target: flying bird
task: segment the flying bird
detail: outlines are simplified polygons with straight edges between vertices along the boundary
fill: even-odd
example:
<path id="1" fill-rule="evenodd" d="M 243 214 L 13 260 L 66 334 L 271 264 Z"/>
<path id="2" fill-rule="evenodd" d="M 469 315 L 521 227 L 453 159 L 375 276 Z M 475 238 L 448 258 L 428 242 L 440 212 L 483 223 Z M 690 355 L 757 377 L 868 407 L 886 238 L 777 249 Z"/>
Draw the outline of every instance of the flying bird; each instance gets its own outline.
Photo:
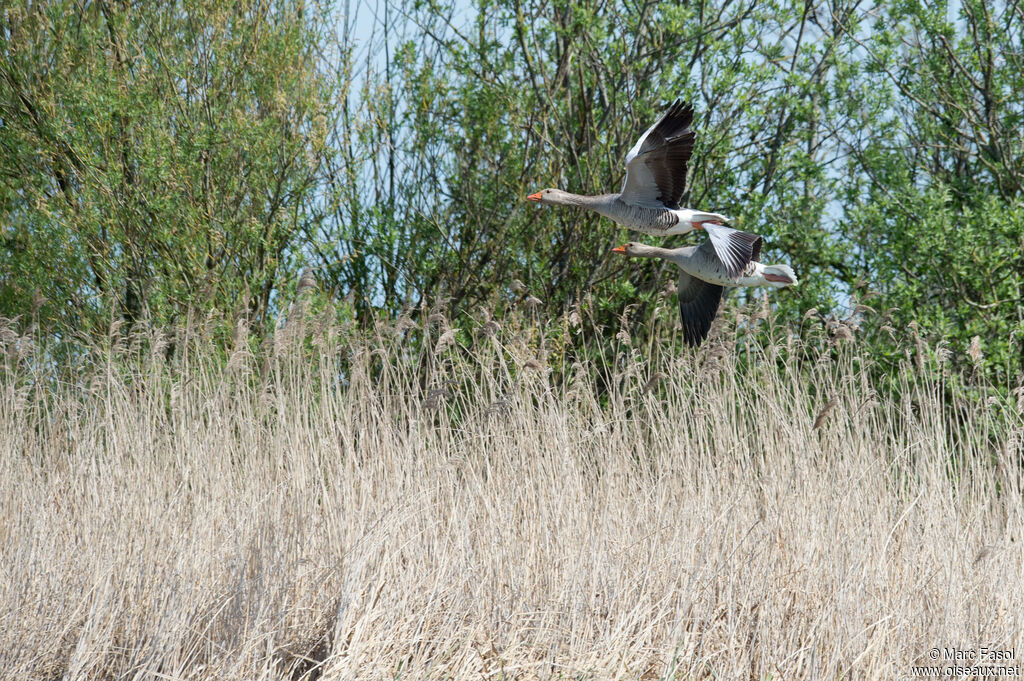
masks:
<path id="1" fill-rule="evenodd" d="M 635 257 L 664 259 L 674 263 L 680 270 L 677 292 L 684 339 L 689 346 L 696 347 L 704 341 L 716 316 L 725 287 L 749 287 L 766 286 L 777 288 L 796 285 L 798 281 L 793 270 L 788 265 L 765 265 L 758 261 L 762 242 L 760 236 L 753 246 L 752 259 L 736 277 L 728 273 L 708 240 L 700 245 L 671 249 L 660 248 L 633 242 L 614 248 L 613 253 Z"/>
<path id="2" fill-rule="evenodd" d="M 687 166 L 693 150 L 696 133 L 689 128 L 693 120 L 693 107 L 676 100 L 658 121 L 641 136 L 626 156 L 626 176 L 620 193 L 595 196 L 578 195 L 552 188 L 545 189 L 528 196 L 527 200 L 544 204 L 578 206 L 594 211 L 625 227 L 656 236 L 683 234 L 702 229 L 707 232 L 718 258 L 729 276 L 738 277 L 751 260 L 761 237 L 727 227 L 730 218 L 720 214 L 681 208 L 679 204 L 686 186 Z"/>

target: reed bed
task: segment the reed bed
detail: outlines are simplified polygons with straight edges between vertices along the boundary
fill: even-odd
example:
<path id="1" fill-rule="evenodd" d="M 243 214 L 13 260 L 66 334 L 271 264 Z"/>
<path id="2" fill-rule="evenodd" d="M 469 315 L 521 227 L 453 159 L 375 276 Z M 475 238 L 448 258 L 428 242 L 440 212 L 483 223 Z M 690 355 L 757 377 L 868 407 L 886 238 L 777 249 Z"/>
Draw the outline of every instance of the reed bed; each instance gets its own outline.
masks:
<path id="1" fill-rule="evenodd" d="M 785 332 L 766 345 L 740 343 L 731 327 L 698 352 L 680 352 L 670 336 L 637 348 L 623 328 L 607 363 L 574 356 L 573 339 L 587 335 L 576 317 L 539 328 L 537 320 L 456 332 L 440 313 L 359 334 L 327 320 L 291 323 L 261 345 L 239 328 L 225 356 L 201 330 L 175 338 L 117 338 L 72 365 L 49 367 L 27 337 L 5 332 L 0 405 L 0 678 L 13 679 L 907 679 L 933 648 L 1004 649 L 1024 643 L 1024 575 L 1021 416 L 1013 400 L 953 399 L 942 371 L 922 371 L 913 352 L 889 372 L 890 387 L 879 388 L 879 367 L 847 341 L 806 346 Z M 546 333 L 559 323 L 567 330 L 558 344 Z"/>

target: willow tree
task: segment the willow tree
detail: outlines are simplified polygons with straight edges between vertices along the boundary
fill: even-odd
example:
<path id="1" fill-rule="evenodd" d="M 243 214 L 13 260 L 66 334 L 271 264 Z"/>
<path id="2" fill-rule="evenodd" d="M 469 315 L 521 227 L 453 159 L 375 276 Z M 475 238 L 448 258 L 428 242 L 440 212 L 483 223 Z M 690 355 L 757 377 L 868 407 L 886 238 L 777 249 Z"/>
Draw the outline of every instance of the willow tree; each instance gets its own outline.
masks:
<path id="1" fill-rule="evenodd" d="M 317 219 L 312 205 L 335 81 L 320 74 L 316 57 L 327 15 L 313 13 L 300 1 L 222 3 L 204 0 L 143 5 L 114 0 L 86 3 L 64 0 L 21 3 L 4 10 L 6 22 L 0 37 L 0 237 L 0 315 L 34 314 L 43 326 L 65 334 L 104 327 L 111 319 L 171 321 L 193 311 L 234 310 L 261 322 L 290 260 L 302 253 L 295 242 L 308 221 Z"/>
<path id="2" fill-rule="evenodd" d="M 1013 388 L 1024 376 L 1024 113 L 1024 60 L 1022 50 L 1024 15 L 1015 3 L 968 0 L 957 3 L 892 3 L 880 8 L 871 39 L 860 42 L 864 63 L 861 106 L 871 125 L 845 132 L 856 180 L 848 183 L 848 236 L 857 246 L 870 285 L 878 295 L 871 305 L 881 310 L 870 318 L 880 347 L 892 351 L 890 335 L 899 339 L 916 333 L 949 354 L 954 362 L 983 365 L 995 383 Z"/>
<path id="3" fill-rule="evenodd" d="M 637 136 L 678 96 L 696 102 L 698 135 L 685 203 L 733 215 L 739 227 L 767 235 L 766 257 L 787 257 L 806 276 L 802 294 L 784 305 L 795 313 L 833 304 L 840 289 L 856 280 L 826 213 L 837 178 L 825 169 L 841 150 L 822 122 L 833 114 L 844 77 L 835 67 L 844 57 L 843 22 L 854 12 L 838 3 L 836 18 L 824 17 L 793 1 L 659 3 L 498 0 L 473 3 L 385 3 L 391 11 L 377 14 L 385 23 L 369 38 L 363 95 L 336 136 L 339 147 L 349 150 L 332 214 L 318 240 L 327 254 L 325 275 L 369 305 L 395 311 L 427 299 L 446 299 L 455 309 L 496 308 L 516 295 L 510 288 L 517 279 L 556 313 L 590 296 L 610 320 L 629 302 L 649 303 L 672 274 L 661 264 L 616 261 L 607 253 L 629 235 L 606 220 L 573 211 L 541 211 L 522 202 L 526 194 L 550 185 L 582 193 L 612 192 L 623 181 L 623 157 Z"/>
<path id="4" fill-rule="evenodd" d="M 325 249 L 324 275 L 366 308 L 395 312 L 426 300 L 446 299 L 457 310 L 496 309 L 520 295 L 511 286 L 518 279 L 555 314 L 590 298 L 608 323 L 633 302 L 636 319 L 647 319 L 659 292 L 674 276 L 664 265 L 609 259 L 608 250 L 629 235 L 602 218 L 571 211 L 543 211 L 523 203 L 523 195 L 549 185 L 591 194 L 614 190 L 622 182 L 624 153 L 666 103 L 679 96 L 696 103 L 698 136 L 685 203 L 734 215 L 739 227 L 766 236 L 765 258 L 790 262 L 802 279 L 799 289 L 773 297 L 776 317 L 799 327 L 803 318 L 820 320 L 831 333 L 844 326 L 881 357 L 909 338 L 910 321 L 933 343 L 952 345 L 964 362 L 973 337 L 980 336 L 987 366 L 1000 365 L 1000 381 L 1021 371 L 1021 234 L 1021 12 L 1015 4 L 974 1 L 949 6 L 904 2 L 757 0 L 699 0 L 694 3 L 483 0 L 476 2 L 386 2 L 375 34 L 360 38 L 367 47 L 362 95 L 347 99 L 348 122 L 336 130 L 339 190 L 316 242 Z"/>

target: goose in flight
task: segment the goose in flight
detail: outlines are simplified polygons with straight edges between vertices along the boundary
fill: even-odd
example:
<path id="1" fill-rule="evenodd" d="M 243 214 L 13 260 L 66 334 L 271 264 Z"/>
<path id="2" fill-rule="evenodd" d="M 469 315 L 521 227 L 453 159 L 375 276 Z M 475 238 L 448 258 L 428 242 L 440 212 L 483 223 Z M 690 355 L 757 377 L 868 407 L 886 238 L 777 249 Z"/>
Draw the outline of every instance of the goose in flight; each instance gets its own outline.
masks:
<path id="1" fill-rule="evenodd" d="M 719 307 L 725 287 L 746 287 L 767 286 L 779 288 L 798 284 L 794 271 L 788 265 L 765 265 L 758 261 L 760 254 L 761 238 L 753 244 L 752 259 L 736 277 L 728 273 L 708 240 L 698 246 L 667 249 L 631 242 L 613 249 L 613 253 L 635 257 L 664 259 L 674 263 L 680 270 L 677 292 L 684 339 L 689 346 L 696 347 L 706 338 Z"/>
<path id="2" fill-rule="evenodd" d="M 548 205 L 570 205 L 589 209 L 611 219 L 622 226 L 655 236 L 683 234 L 701 229 L 707 232 L 726 273 L 734 277 L 739 275 L 750 261 L 760 237 L 725 226 L 730 220 L 721 214 L 698 211 L 678 206 L 686 185 L 687 165 L 693 150 L 695 132 L 690 129 L 693 118 L 693 107 L 676 100 L 657 122 L 642 135 L 626 156 L 626 176 L 620 193 L 595 196 L 578 195 L 552 188 L 544 189 L 529 196 L 527 200 Z"/>

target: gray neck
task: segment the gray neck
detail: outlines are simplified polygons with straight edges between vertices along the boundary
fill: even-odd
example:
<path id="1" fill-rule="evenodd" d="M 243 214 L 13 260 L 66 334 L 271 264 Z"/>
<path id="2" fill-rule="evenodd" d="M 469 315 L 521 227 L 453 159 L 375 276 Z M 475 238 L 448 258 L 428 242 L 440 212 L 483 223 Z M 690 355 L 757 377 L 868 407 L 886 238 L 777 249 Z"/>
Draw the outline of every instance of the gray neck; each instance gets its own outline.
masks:
<path id="1" fill-rule="evenodd" d="M 594 196 L 590 196 L 574 194 L 569 192 L 560 191 L 551 197 L 549 201 L 562 205 L 577 206 L 591 209 L 600 212 L 606 211 L 615 201 L 619 196 L 616 194 L 610 194 Z"/>
<path id="2" fill-rule="evenodd" d="M 628 253 L 630 256 L 644 258 L 655 258 L 675 261 L 679 257 L 681 249 L 669 249 L 642 244 L 637 243 Z"/>

